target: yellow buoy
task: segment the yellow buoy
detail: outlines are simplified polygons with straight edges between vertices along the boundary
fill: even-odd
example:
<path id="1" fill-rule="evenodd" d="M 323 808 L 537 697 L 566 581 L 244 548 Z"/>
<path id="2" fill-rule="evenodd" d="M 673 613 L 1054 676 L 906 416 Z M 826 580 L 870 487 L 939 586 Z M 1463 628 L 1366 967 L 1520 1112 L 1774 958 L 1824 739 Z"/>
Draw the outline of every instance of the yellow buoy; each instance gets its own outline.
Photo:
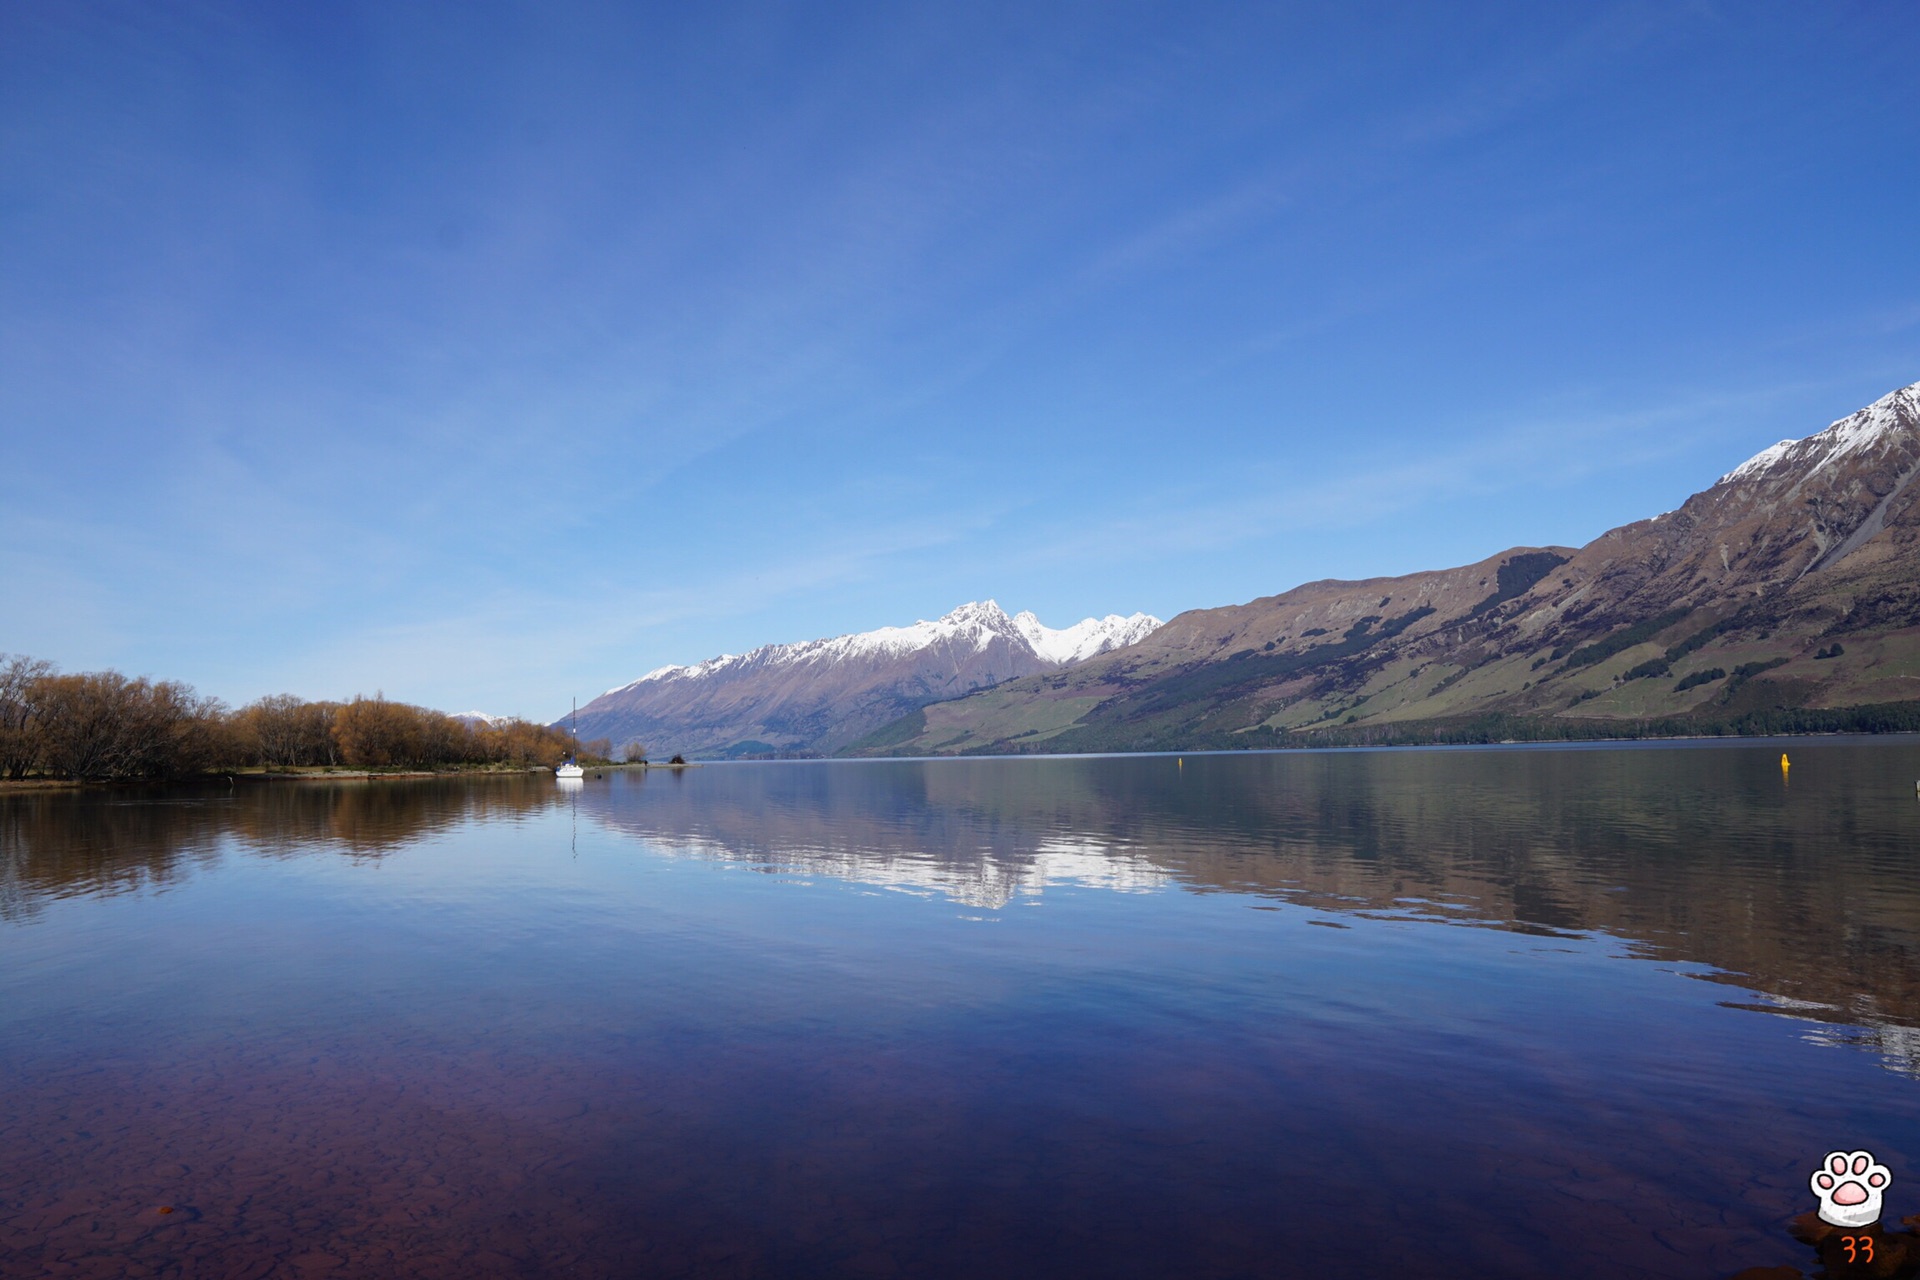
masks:
<path id="1" fill-rule="evenodd" d="M 1783 753 L 1780 760 L 1780 764 L 1783 771 L 1790 769 L 1790 762 L 1786 753 Z"/>

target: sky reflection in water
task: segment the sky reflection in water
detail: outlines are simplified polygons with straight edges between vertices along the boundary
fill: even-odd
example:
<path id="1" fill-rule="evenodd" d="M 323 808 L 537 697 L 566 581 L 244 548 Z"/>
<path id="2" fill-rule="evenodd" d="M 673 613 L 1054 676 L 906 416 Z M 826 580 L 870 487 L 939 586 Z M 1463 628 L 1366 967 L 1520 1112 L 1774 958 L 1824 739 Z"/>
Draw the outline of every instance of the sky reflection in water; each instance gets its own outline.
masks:
<path id="1" fill-rule="evenodd" d="M 1827 1149 L 1867 1146 L 1895 1171 L 1887 1220 L 1920 1208 L 1917 748 L 1836 742 L 1790 744 L 1795 769 L 1783 785 L 1777 745 L 714 766 L 682 774 L 608 775 L 567 794 L 545 778 L 0 797 L 0 1274 L 121 1275 L 130 1263 L 207 1275 L 1131 1275 L 1714 1276 L 1761 1263 L 1814 1267 L 1783 1221 L 1811 1207 L 1805 1176 Z"/>

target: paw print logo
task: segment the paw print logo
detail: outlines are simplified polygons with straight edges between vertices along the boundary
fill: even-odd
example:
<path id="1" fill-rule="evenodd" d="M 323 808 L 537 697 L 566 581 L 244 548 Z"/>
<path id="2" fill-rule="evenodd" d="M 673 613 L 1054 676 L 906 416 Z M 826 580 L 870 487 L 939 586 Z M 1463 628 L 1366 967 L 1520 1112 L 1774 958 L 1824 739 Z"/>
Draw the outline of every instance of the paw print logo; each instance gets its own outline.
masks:
<path id="1" fill-rule="evenodd" d="M 1889 1170 L 1875 1161 L 1870 1151 L 1830 1152 L 1810 1180 L 1811 1188 L 1819 1201 L 1818 1217 L 1827 1223 L 1843 1227 L 1862 1227 L 1874 1223 L 1881 1216 L 1883 1193 L 1892 1180 Z"/>

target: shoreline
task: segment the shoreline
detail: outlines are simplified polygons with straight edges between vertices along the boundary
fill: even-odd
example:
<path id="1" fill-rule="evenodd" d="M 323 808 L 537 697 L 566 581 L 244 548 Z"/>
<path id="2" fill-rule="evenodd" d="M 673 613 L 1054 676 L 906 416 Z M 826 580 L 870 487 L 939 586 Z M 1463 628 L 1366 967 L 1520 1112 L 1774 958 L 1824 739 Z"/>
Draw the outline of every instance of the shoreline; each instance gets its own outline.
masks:
<path id="1" fill-rule="evenodd" d="M 33 778 L 0 780 L 0 795 L 32 792 L 161 785 L 228 785 L 338 781 L 365 782 L 504 776 L 553 775 L 552 766 L 504 767 L 486 766 L 440 769 L 370 769 L 343 767 L 271 769 L 258 768 L 224 770 L 173 778 L 81 779 Z M 701 767 L 700 763 L 619 762 L 582 767 L 592 774 L 614 771 L 680 770 Z"/>
<path id="2" fill-rule="evenodd" d="M 1501 748 L 1516 747 L 1604 749 L 1612 747 L 1706 745 L 1740 746 L 1766 741 L 1854 739 L 1859 740 L 1920 740 L 1920 730 L 1865 731 L 1841 729 L 1745 734 L 1715 733 L 1503 738 L 1361 742 L 1301 742 L 1257 746 L 1162 748 L 1052 752 L 1039 750 L 922 755 L 873 755 L 760 757 L 718 763 L 811 763 L 1066 758 L 1187 755 L 1212 756 Z M 554 774 L 553 766 L 514 768 L 479 766 L 447 769 L 404 769 L 330 768 L 230 770 L 166 779 L 0 779 L 0 795 L 122 787 L 189 786 L 316 782 L 366 782 Z M 660 770 L 675 772 L 706 767 L 714 761 L 687 761 L 679 764 L 643 761 L 582 766 L 590 774 Z"/>

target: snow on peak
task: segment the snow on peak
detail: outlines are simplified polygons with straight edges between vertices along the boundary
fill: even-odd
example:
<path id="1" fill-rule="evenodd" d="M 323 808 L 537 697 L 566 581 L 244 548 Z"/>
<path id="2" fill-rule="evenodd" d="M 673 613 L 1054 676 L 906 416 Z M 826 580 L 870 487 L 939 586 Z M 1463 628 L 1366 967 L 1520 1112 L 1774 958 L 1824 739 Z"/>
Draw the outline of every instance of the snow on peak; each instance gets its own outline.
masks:
<path id="1" fill-rule="evenodd" d="M 1892 392 L 1855 413 L 1832 424 L 1813 439 L 1829 441 L 1831 460 L 1865 448 L 1906 427 L 1920 424 L 1920 382 Z"/>
<path id="2" fill-rule="evenodd" d="M 688 665 L 668 665 L 653 669 L 630 683 L 607 690 L 602 696 L 622 692 L 649 682 L 677 678 L 696 678 L 741 660 L 739 656 L 724 654 L 700 663 Z"/>
<path id="3" fill-rule="evenodd" d="M 1756 475 L 1769 469 L 1787 453 L 1798 441 L 1790 439 L 1781 441 L 1766 448 L 1721 477 L 1715 484 L 1724 484 Z"/>
<path id="4" fill-rule="evenodd" d="M 697 664 L 662 666 L 625 685 L 606 691 L 615 694 L 652 682 L 701 678 L 726 672 L 801 664 L 830 664 L 846 660 L 895 658 L 940 645 L 983 651 L 997 639 L 1029 647 L 1041 660 L 1057 666 L 1077 662 L 1138 641 L 1159 627 L 1162 620 L 1143 613 L 1089 618 L 1061 631 L 1045 627 L 1030 611 L 1012 618 L 992 599 L 967 603 L 934 620 L 923 619 L 905 627 L 883 627 L 872 631 L 798 643 L 766 645 L 742 655 L 722 655 Z"/>
<path id="5" fill-rule="evenodd" d="M 1056 630 L 1045 627 L 1032 612 L 1023 611 L 1012 620 L 1014 626 L 1043 660 L 1060 665 L 1078 662 L 1139 641 L 1163 624 L 1160 619 L 1144 613 L 1125 616 L 1111 614 L 1101 618 L 1088 618 L 1067 628 Z"/>
<path id="6" fill-rule="evenodd" d="M 512 718 L 507 716 L 493 715 L 475 710 L 461 713 L 454 713 L 450 718 L 470 723 L 481 723 L 491 727 Z"/>
<path id="7" fill-rule="evenodd" d="M 936 620 L 919 620 L 907 627 L 883 627 L 875 630 L 794 647 L 807 648 L 823 645 L 834 658 L 860 655 L 899 655 L 919 650 L 941 642 L 970 644 L 975 650 L 985 648 L 995 636 L 1013 635 L 1012 621 L 994 600 L 964 604 Z"/>
<path id="8" fill-rule="evenodd" d="M 995 600 L 966 603 L 933 622 L 921 620 L 908 627 L 890 627 L 830 641 L 813 642 L 815 646 L 830 646 L 838 657 L 866 653 L 904 654 L 943 642 L 968 644 L 976 650 L 986 648 L 996 637 L 1027 644 L 1041 660 L 1058 665 L 1079 661 L 1138 640 L 1161 625 L 1160 620 L 1142 613 L 1089 618 L 1063 630 L 1049 629 L 1028 611 L 1011 618 Z"/>
<path id="9" fill-rule="evenodd" d="M 1910 430 L 1920 424 L 1920 382 L 1891 392 L 1855 413 L 1834 422 L 1820 432 L 1801 440 L 1784 440 L 1772 445 L 1721 477 L 1717 485 L 1761 475 L 1788 459 L 1808 473 L 1882 442 L 1904 430 Z"/>

